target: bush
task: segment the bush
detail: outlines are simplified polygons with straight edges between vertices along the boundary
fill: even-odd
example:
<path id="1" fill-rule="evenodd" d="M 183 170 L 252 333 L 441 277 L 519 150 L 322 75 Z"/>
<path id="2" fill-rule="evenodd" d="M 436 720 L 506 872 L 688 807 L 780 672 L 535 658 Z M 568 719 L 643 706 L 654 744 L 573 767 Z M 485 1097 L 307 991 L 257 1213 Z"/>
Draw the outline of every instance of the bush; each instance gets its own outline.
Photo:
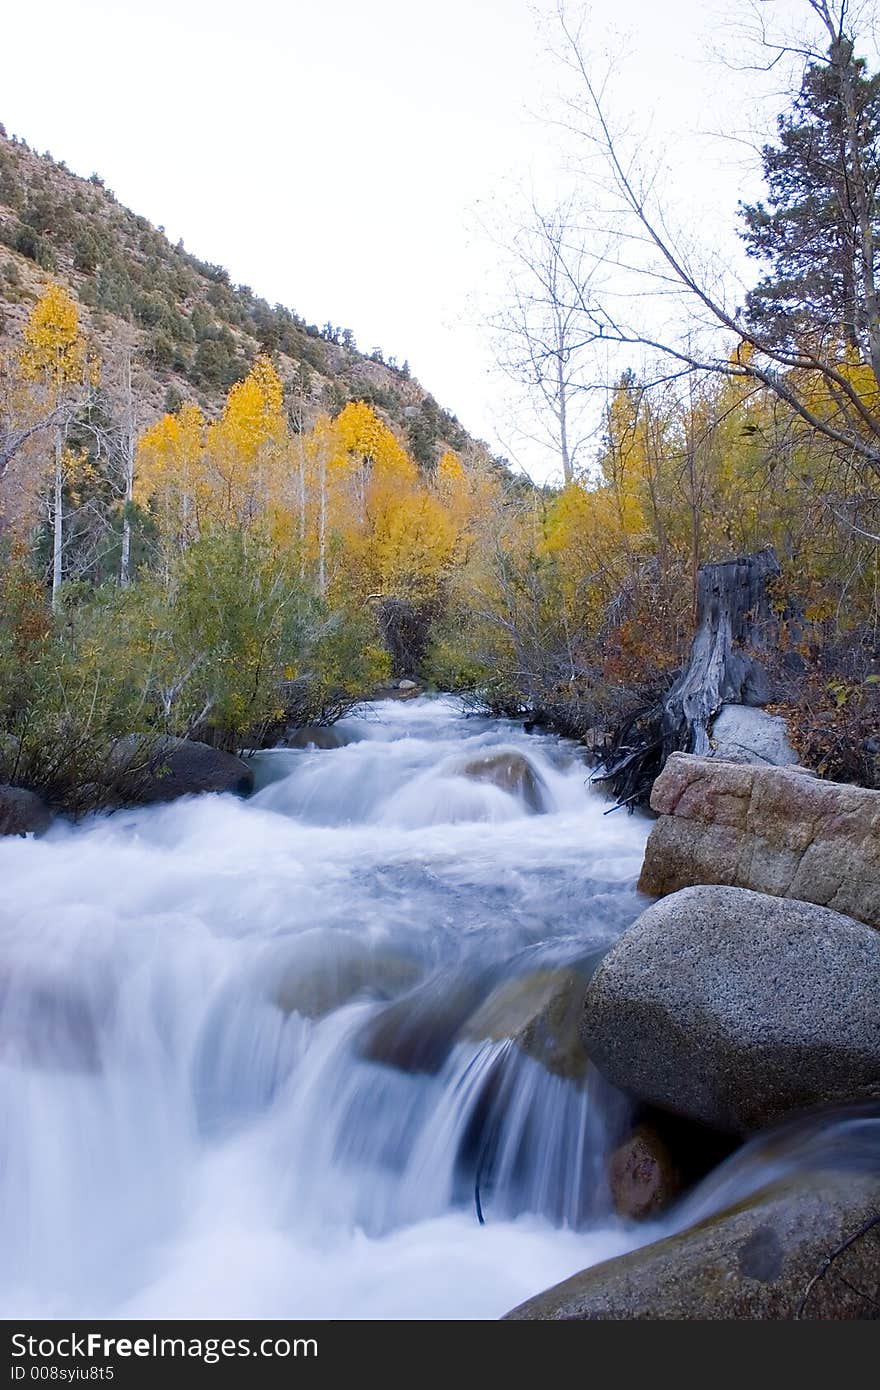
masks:
<path id="1" fill-rule="evenodd" d="M 369 613 L 328 608 L 304 587 L 295 553 L 280 550 L 264 535 L 222 530 L 199 540 L 170 565 L 166 576 L 149 575 L 128 588 L 69 583 L 62 592 L 63 610 L 52 615 L 43 585 L 25 559 L 18 557 L 0 572 L 0 775 L 41 792 L 53 804 L 77 815 L 113 803 L 118 798 L 117 740 L 129 734 L 143 735 L 146 755 L 152 741 L 165 734 L 200 738 L 225 749 L 272 743 L 292 724 L 331 721 L 355 704 L 389 669 Z"/>
<path id="2" fill-rule="evenodd" d="M 17 230 L 14 241 L 14 248 L 21 254 L 39 264 L 44 269 L 52 271 L 55 267 L 55 255 L 49 242 L 29 224 L 23 223 Z"/>

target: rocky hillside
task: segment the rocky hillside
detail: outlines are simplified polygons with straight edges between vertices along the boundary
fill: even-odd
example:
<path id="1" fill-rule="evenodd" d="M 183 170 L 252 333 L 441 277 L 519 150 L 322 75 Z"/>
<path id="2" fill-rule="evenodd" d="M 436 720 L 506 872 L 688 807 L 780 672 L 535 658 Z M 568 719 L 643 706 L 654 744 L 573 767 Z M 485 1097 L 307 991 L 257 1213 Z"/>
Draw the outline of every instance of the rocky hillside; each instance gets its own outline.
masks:
<path id="1" fill-rule="evenodd" d="M 82 179 L 47 154 L 40 155 L 18 138 L 9 138 L 0 124 L 0 344 L 15 333 L 48 279 L 59 279 L 75 294 L 96 347 L 105 361 L 127 348 L 137 350 L 139 415 L 144 424 L 182 399 L 196 400 L 208 415 L 216 412 L 230 386 L 245 375 L 258 353 L 271 352 L 288 390 L 288 400 L 299 404 L 307 421 L 323 408 L 335 413 L 351 399 L 367 400 L 386 416 L 421 465 L 429 469 L 445 446 L 460 450 L 473 443 L 456 419 L 412 378 L 407 364 L 359 353 L 349 330 L 308 324 L 291 309 L 267 303 L 245 286 L 234 286 L 224 268 L 206 263 L 168 240 L 163 231 L 121 205 L 97 174 Z"/>

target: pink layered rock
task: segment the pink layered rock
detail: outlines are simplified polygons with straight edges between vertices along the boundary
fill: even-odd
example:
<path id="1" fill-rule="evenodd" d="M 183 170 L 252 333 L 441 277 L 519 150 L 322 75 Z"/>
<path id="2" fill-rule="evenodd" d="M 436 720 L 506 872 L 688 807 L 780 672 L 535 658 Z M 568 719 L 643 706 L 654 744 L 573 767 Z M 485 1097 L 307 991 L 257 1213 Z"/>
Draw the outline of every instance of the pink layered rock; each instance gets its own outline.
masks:
<path id="1" fill-rule="evenodd" d="M 651 806 L 660 815 L 649 838 L 639 888 L 658 898 L 696 884 L 729 885 L 821 905 L 880 928 L 880 792 L 823 781 L 799 769 L 742 764 L 678 753 L 670 757 L 652 792 Z"/>

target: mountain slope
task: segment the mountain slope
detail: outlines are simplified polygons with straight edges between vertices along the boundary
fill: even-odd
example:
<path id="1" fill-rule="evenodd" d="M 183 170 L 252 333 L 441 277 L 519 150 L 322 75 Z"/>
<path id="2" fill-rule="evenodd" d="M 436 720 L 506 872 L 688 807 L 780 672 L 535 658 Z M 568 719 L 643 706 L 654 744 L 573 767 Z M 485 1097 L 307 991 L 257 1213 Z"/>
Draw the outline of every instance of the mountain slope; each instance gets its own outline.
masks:
<path id="1" fill-rule="evenodd" d="M 272 353 L 288 394 L 308 423 L 322 408 L 334 413 L 350 400 L 366 400 L 385 415 L 421 466 L 429 469 L 446 446 L 461 450 L 474 444 L 457 420 L 411 377 L 407 365 L 359 353 L 348 330 L 311 325 L 282 305 L 271 306 L 245 286 L 233 286 L 225 269 L 199 260 L 142 217 L 121 206 L 97 174 L 83 180 L 47 154 L 39 155 L 24 142 L 9 138 L 0 124 L 0 342 L 16 334 L 46 281 L 58 278 L 78 299 L 84 322 L 104 361 L 123 350 L 135 349 L 139 367 L 136 386 L 140 420 L 145 424 L 183 399 L 196 400 L 209 416 L 217 412 L 230 385 L 245 375 L 259 352 Z"/>

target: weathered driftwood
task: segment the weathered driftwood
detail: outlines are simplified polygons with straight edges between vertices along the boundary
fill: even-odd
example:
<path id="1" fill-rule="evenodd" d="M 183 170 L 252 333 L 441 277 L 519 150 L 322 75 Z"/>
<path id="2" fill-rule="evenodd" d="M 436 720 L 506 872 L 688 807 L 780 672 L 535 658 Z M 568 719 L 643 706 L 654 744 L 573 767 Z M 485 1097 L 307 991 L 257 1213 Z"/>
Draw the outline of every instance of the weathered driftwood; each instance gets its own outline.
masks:
<path id="1" fill-rule="evenodd" d="M 780 567 L 772 548 L 753 555 L 701 567 L 698 577 L 697 626 L 687 663 L 664 697 L 640 711 L 616 731 L 605 751 L 606 772 L 603 778 L 620 804 L 634 805 L 648 800 L 652 784 L 670 754 L 677 751 L 705 754 L 710 750 L 709 728 L 723 703 L 762 705 L 769 699 L 768 681 L 760 658 L 775 630 L 768 591 L 769 582 L 780 575 Z"/>

